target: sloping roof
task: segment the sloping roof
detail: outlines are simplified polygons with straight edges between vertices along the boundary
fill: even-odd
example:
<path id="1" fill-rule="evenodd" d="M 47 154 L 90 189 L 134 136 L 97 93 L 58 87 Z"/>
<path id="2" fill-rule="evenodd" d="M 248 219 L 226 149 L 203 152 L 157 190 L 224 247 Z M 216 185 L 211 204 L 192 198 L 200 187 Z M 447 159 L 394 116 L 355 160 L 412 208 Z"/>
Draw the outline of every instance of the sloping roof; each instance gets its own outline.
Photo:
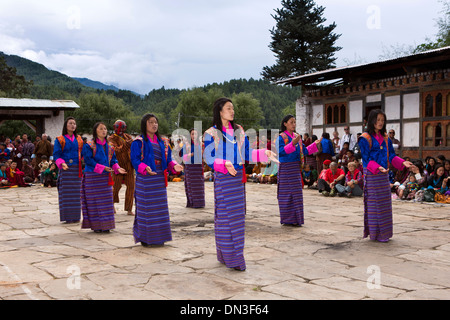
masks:
<path id="1" fill-rule="evenodd" d="M 275 82 L 275 84 L 298 85 L 310 84 L 334 80 L 341 79 L 348 83 L 360 78 L 371 79 L 382 78 L 405 75 L 409 73 L 414 69 L 422 70 L 426 68 L 435 67 L 441 69 L 450 67 L 450 46 L 432 50 L 407 56 L 370 63 L 358 65 L 340 67 L 321 71 L 285 79 Z"/>
<path id="2" fill-rule="evenodd" d="M 76 109 L 81 107 L 73 101 L 69 100 L 52 100 L 30 99 L 20 99 L 4 98 L 0 98 L 0 108 L 29 109 Z"/>

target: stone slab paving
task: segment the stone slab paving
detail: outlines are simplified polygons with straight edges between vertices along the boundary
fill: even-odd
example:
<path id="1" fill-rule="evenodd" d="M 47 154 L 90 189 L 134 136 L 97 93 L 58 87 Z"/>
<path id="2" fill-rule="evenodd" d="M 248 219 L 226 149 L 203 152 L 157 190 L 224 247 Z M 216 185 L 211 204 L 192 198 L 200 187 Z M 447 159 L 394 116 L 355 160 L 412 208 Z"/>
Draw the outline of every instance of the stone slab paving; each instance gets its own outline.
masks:
<path id="1" fill-rule="evenodd" d="M 0 299 L 9 300 L 90 300 L 338 300 L 450 299 L 450 205 L 445 205 L 394 201 L 394 238 L 388 243 L 378 243 L 362 238 L 363 226 L 363 198 L 325 198 L 313 190 L 304 190 L 305 225 L 300 228 L 280 226 L 275 185 L 247 184 L 247 206 L 245 254 L 247 269 L 244 273 L 228 269 L 216 261 L 214 234 L 213 183 L 206 182 L 207 201 L 204 209 L 187 209 L 183 183 L 170 183 L 168 188 L 173 240 L 163 247 L 146 248 L 134 243 L 132 233 L 133 219 L 122 210 L 123 203 L 117 206 L 116 229 L 109 234 L 96 234 L 89 230 L 80 230 L 80 224 L 64 224 L 59 222 L 57 189 L 35 186 L 31 188 L 0 189 Z M 119 194 L 123 201 L 125 189 Z"/>

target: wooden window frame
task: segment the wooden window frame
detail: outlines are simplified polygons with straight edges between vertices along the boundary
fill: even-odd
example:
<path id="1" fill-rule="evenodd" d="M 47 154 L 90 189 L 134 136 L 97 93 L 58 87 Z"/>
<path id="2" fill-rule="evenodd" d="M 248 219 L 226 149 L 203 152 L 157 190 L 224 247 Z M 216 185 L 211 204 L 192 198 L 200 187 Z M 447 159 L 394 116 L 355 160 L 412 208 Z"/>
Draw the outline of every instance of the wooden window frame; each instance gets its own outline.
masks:
<path id="1" fill-rule="evenodd" d="M 333 103 L 327 104 L 325 106 L 325 123 L 326 125 L 337 124 L 341 124 L 343 125 L 347 123 L 347 119 L 348 117 L 347 113 L 348 109 L 348 103 L 346 102 L 341 102 L 337 103 Z M 346 112 L 342 112 L 342 107 L 344 107 Z M 336 115 L 337 112 L 337 122 L 335 121 Z M 331 116 L 330 116 L 329 112 L 329 108 L 331 111 Z M 331 121 L 330 120 L 331 117 Z"/>

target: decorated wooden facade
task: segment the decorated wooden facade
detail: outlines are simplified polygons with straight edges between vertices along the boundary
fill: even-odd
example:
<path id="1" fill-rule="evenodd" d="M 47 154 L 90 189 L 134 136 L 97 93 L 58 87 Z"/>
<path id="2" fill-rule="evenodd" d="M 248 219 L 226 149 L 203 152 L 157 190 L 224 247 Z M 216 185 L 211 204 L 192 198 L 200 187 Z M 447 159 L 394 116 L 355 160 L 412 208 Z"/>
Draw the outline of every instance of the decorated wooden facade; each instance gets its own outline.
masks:
<path id="1" fill-rule="evenodd" d="M 382 109 L 387 115 L 387 130 L 394 129 L 402 145 L 401 152 L 403 157 L 408 156 L 414 159 L 440 155 L 450 158 L 450 46 L 404 57 L 362 65 L 337 68 L 304 75 L 280 81 L 277 83 L 303 87 L 303 96 L 297 100 L 297 132 L 314 134 L 320 137 L 322 133 L 338 131 L 341 138 L 344 134 L 344 127 L 349 126 L 352 134 L 364 132 L 365 120 L 372 109 Z"/>

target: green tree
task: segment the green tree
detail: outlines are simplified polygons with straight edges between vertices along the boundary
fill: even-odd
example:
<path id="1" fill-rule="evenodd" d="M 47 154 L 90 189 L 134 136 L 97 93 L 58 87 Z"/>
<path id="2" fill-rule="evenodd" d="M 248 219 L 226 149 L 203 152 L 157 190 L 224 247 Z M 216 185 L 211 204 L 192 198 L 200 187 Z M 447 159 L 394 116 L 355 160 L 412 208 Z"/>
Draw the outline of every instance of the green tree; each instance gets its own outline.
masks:
<path id="1" fill-rule="evenodd" d="M 428 38 L 426 42 L 416 47 L 413 53 L 417 53 L 426 51 L 445 47 L 450 46 L 450 1 L 446 1 L 442 0 L 443 1 L 439 1 L 443 4 L 443 11 L 442 9 L 443 16 L 437 19 L 437 25 L 439 30 L 434 41 Z"/>
<path id="2" fill-rule="evenodd" d="M 333 33 L 337 24 L 324 25 L 326 20 L 323 16 L 325 8 L 321 6 L 317 6 L 313 0 L 281 0 L 282 8 L 275 10 L 276 14 L 271 16 L 276 20 L 276 26 L 270 32 L 272 36 L 272 41 L 269 47 L 275 53 L 276 59 L 276 64 L 270 67 L 264 67 L 262 74 L 265 79 L 272 81 L 276 81 L 282 79 L 301 75 L 312 72 L 328 69 L 334 67 L 335 60 L 334 53 L 342 49 L 334 44 L 341 35 Z"/>
<path id="3" fill-rule="evenodd" d="M 0 56 L 0 97 L 18 98 L 22 97 L 30 91 L 30 87 L 34 84 L 32 81 L 27 81 L 24 76 L 18 75 L 16 68 L 8 66 L 4 57 Z"/>
<path id="4" fill-rule="evenodd" d="M 119 119 L 127 122 L 128 132 L 139 132 L 139 120 L 125 103 L 121 100 L 102 92 L 101 94 L 93 93 L 86 93 L 81 95 L 77 101 L 80 106 L 80 108 L 74 111 L 68 112 L 67 116 L 71 116 L 75 117 L 77 121 L 78 131 L 81 133 L 92 133 L 92 129 L 95 123 L 100 121 L 104 122 L 109 130 L 112 130 L 113 123 Z"/>

